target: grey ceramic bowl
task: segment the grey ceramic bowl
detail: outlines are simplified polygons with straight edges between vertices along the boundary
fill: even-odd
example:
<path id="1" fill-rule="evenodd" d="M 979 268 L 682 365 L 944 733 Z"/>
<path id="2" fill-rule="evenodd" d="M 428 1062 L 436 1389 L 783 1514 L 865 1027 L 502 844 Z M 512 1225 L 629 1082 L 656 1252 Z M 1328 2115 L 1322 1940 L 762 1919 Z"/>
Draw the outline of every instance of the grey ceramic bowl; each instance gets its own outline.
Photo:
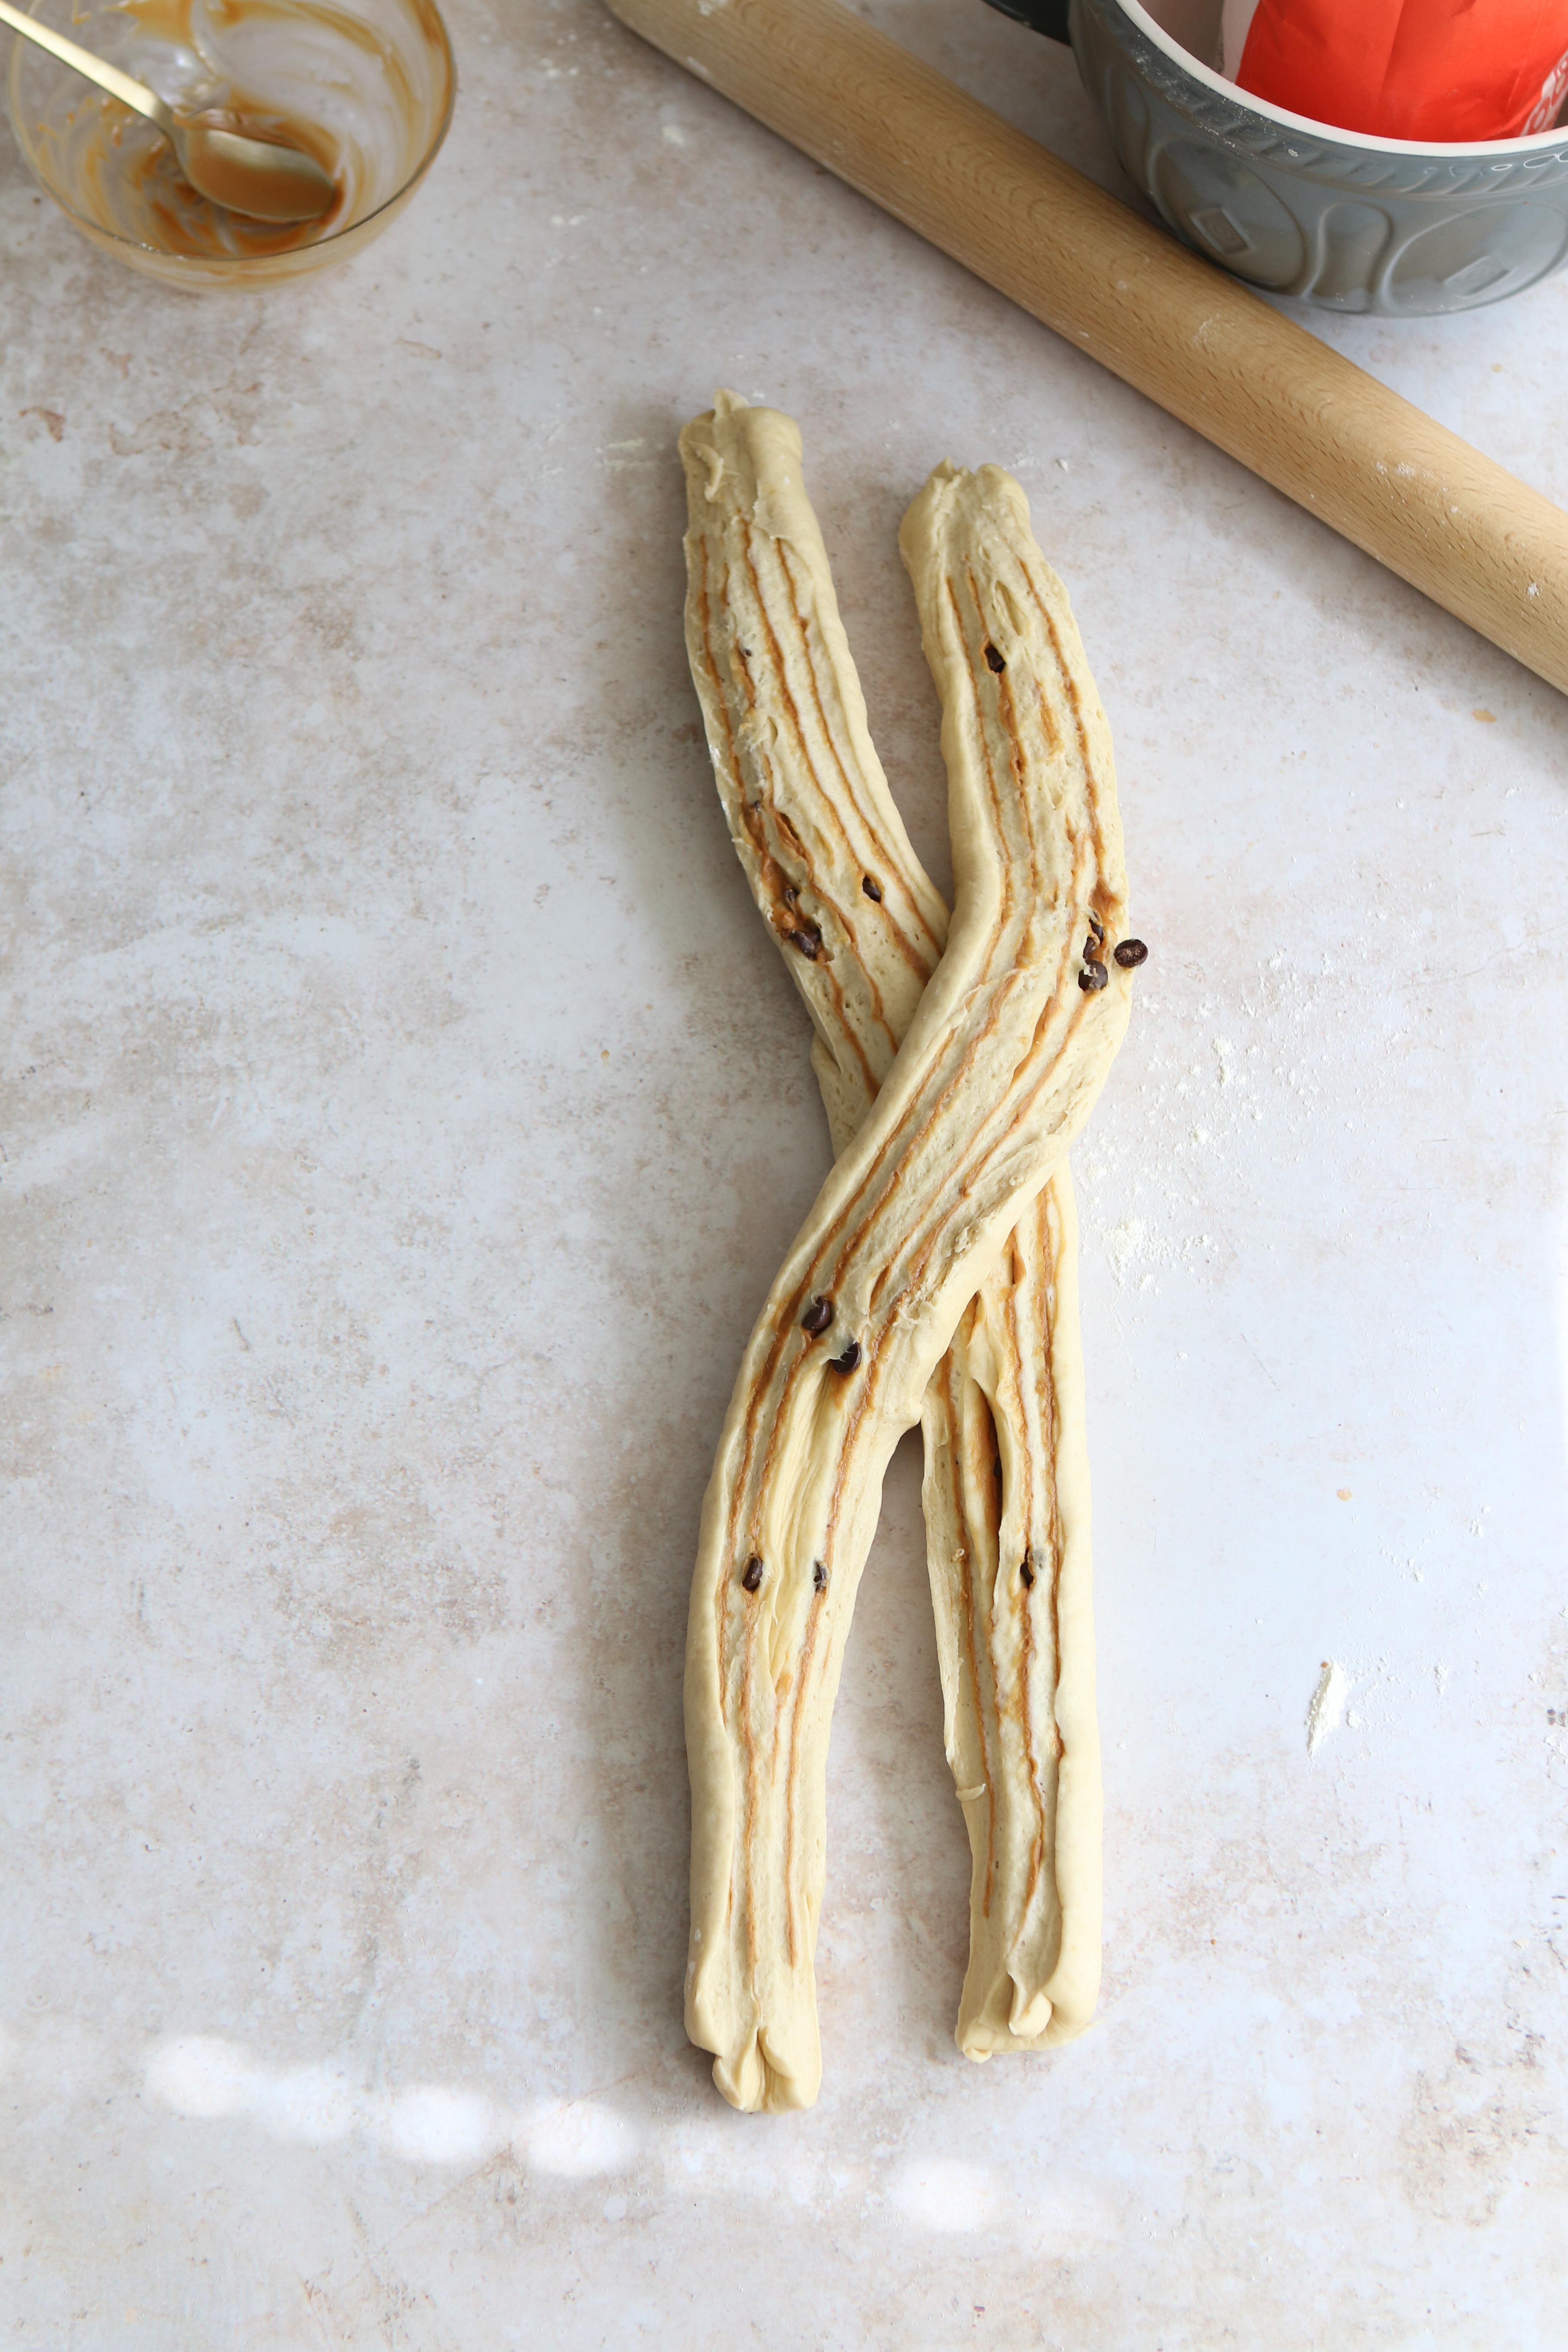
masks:
<path id="1" fill-rule="evenodd" d="M 1568 260 L 1568 127 L 1498 143 L 1431 146 L 1337 131 L 1245 95 L 1197 58 L 1215 53 L 1219 0 L 1155 0 L 1161 22 L 1136 0 L 991 0 L 1009 15 L 1072 45 L 1085 87 L 1103 112 L 1121 163 L 1179 237 L 1242 278 L 1335 310 L 1407 316 L 1455 312 L 1490 304 L 1541 280 Z"/>

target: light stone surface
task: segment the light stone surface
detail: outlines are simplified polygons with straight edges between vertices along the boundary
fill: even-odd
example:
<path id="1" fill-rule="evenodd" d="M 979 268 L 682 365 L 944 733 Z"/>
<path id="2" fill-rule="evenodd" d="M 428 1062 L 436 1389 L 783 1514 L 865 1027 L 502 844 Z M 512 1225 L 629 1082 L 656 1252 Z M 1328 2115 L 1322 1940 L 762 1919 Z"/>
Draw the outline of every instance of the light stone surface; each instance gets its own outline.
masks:
<path id="1" fill-rule="evenodd" d="M 437 2352 L 612 2346 L 1530 2352 L 1560 2344 L 1568 2220 L 1564 2090 L 1568 1581 L 1563 1570 L 1568 802 L 1561 698 L 641 46 L 586 0 L 456 1 L 462 93 L 449 148 L 405 219 L 343 272 L 258 304 L 163 293 L 79 245 L 0 144 L 5 874 L 4 1236 L 4 2329 L 26 2352 Z M 893 533 L 937 458 L 1011 465 L 1075 604 L 1116 736 L 1136 925 L 1152 945 L 1131 1035 L 1079 1158 L 1107 1784 L 1107 1982 L 1095 2032 L 1048 2059 L 968 2064 L 951 2045 L 965 1932 L 965 1843 L 943 1763 L 911 1444 L 897 1459 L 837 1710 L 821 1971 L 826 2088 L 805 2117 L 734 2116 L 680 2032 L 687 1828 L 679 1664 L 699 1499 L 743 1334 L 827 1158 L 801 1014 L 725 838 L 683 663 L 677 427 L 724 382 L 797 414 L 879 741 L 923 856 L 945 873 L 934 714 Z M 1331 321 L 1334 342 L 1567 502 L 1568 279 L 1494 310 L 1433 325 Z M 1110 152 L 1067 58 L 971 1 L 887 0 L 880 20 L 1108 182 Z M 1352 1685 L 1313 1759 L 1305 1716 L 1328 1659 Z"/>

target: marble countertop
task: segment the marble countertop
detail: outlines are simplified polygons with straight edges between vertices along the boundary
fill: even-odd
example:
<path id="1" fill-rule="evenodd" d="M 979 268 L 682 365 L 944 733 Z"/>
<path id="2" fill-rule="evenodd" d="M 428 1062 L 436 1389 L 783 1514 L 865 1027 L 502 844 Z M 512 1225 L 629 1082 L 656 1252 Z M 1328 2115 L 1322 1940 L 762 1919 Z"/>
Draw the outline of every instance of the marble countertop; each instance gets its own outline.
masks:
<path id="1" fill-rule="evenodd" d="M 0 1206 L 5 1601 L 0 2315 L 26 2352 L 724 2346 L 1523 2352 L 1558 2341 L 1568 2225 L 1564 1282 L 1568 1164 L 1568 778 L 1558 696 L 630 37 L 590 0 L 453 0 L 463 90 L 448 148 L 408 215 L 343 271 L 264 300 L 190 300 L 128 276 L 73 238 L 0 142 L 5 998 Z M 947 872 L 934 712 L 893 536 L 905 502 L 940 457 L 1011 466 L 1072 595 L 1116 738 L 1135 924 L 1153 949 L 1127 1043 L 1076 1163 L 1080 1192 L 1106 1790 L 1106 1989 L 1096 2031 L 1052 2057 L 970 2065 L 951 2042 L 966 1934 L 964 1837 L 944 1765 L 912 1439 L 895 1460 L 835 1723 L 820 1974 L 826 2084 L 809 2116 L 735 2116 L 681 2032 L 687 1814 L 679 1671 L 697 1507 L 743 1334 L 828 1160 L 801 1010 L 755 916 L 720 818 L 684 664 L 678 427 L 723 383 L 796 414 L 879 744 L 922 856 Z M 1352 356 L 1566 503 L 1568 279 L 1453 322 L 1311 321 Z M 971 0 L 878 0 L 878 20 L 1110 185 L 1116 168 L 1068 58 Z M 1325 1659 L 1352 1680 L 1342 1724 L 1310 1758 L 1303 1719 Z"/>

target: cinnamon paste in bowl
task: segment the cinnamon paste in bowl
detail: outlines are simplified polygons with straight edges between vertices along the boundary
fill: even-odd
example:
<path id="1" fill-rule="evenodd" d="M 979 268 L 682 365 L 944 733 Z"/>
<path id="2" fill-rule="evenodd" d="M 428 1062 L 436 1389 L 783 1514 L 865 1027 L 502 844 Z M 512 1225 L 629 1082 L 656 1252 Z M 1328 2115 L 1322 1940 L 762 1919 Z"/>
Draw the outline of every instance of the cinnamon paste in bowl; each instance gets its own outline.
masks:
<path id="1" fill-rule="evenodd" d="M 208 202 L 184 181 L 170 143 L 149 122 L 39 49 L 17 39 L 11 62 L 7 98 L 19 144 L 38 182 L 84 235 L 130 265 L 168 281 L 194 288 L 277 283 L 347 257 L 384 228 L 410 198 L 444 138 L 455 93 L 455 71 L 447 31 L 431 0 L 37 0 L 31 13 L 153 88 L 184 121 L 198 117 L 257 137 L 279 139 L 313 155 L 333 180 L 333 205 L 320 220 L 282 224 L 249 219 Z"/>

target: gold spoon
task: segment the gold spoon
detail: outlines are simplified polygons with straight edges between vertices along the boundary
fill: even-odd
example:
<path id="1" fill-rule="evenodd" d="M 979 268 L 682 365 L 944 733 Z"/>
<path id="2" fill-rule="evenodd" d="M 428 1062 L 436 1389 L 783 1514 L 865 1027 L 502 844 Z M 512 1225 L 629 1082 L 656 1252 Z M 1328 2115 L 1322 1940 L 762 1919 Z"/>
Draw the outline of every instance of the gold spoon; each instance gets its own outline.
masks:
<path id="1" fill-rule="evenodd" d="M 24 14 L 6 0 L 0 0 L 0 22 L 45 49 L 145 118 L 170 142 L 186 179 L 201 194 L 229 210 L 253 218 L 282 223 L 320 218 L 334 201 L 331 180 L 314 159 L 293 146 L 245 135 L 201 119 L 183 123 L 151 89 Z"/>

